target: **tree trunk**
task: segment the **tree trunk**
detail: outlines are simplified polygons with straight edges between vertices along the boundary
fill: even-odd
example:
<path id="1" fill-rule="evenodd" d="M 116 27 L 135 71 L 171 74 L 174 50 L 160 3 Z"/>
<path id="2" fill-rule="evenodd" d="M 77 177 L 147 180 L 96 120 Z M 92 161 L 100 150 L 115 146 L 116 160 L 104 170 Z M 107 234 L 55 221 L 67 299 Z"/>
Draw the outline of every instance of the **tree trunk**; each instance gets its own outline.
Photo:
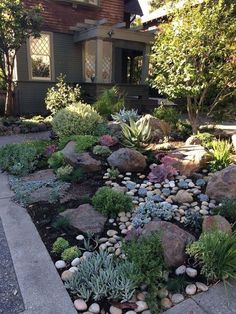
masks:
<path id="1" fill-rule="evenodd" d="M 7 83 L 6 102 L 5 100 L 5 115 L 9 116 L 13 114 L 13 99 L 14 85 L 12 81 L 13 80 L 8 80 Z"/>
<path id="2" fill-rule="evenodd" d="M 197 134 L 199 126 L 199 117 L 198 110 L 194 105 L 190 96 L 188 96 L 187 99 L 187 108 L 189 120 L 192 127 L 192 129 L 193 135 Z"/>

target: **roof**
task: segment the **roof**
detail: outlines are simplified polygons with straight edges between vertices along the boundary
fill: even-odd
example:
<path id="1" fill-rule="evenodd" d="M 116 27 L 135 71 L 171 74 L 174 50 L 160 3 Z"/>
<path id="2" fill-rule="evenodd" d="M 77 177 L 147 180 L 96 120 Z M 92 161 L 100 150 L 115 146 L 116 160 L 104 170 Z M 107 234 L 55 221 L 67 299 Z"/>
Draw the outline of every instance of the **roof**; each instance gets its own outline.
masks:
<path id="1" fill-rule="evenodd" d="M 135 14 L 141 16 L 143 16 L 143 12 L 141 8 L 140 4 L 138 0 L 125 0 L 125 12 L 128 13 Z"/>

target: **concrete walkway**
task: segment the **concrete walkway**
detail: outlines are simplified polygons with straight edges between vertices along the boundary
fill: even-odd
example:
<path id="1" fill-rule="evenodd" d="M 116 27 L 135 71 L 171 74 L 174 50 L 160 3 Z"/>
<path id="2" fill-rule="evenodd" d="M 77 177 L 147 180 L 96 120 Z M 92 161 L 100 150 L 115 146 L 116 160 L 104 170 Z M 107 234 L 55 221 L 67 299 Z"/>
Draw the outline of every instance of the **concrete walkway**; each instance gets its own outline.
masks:
<path id="1" fill-rule="evenodd" d="M 4 136 L 0 136 L 0 147 L 6 145 L 6 144 L 21 143 L 26 141 L 35 140 L 49 140 L 50 138 L 50 134 L 49 130 L 44 132 L 31 133 L 23 134 L 10 135 Z"/>
<path id="2" fill-rule="evenodd" d="M 56 270 L 48 252 L 43 243 L 31 219 L 26 210 L 11 201 L 13 194 L 10 190 L 8 184 L 8 176 L 4 174 L 0 173 L 0 215 L 8 244 L 20 290 L 23 300 L 25 310 L 20 313 L 29 314 L 75 314 L 77 313 L 67 292 Z M 5 314 L 18 314 L 17 312 L 1 311 L 0 307 L 0 313 Z M 1 277 L 1 268 L 0 270 L 0 279 Z"/>

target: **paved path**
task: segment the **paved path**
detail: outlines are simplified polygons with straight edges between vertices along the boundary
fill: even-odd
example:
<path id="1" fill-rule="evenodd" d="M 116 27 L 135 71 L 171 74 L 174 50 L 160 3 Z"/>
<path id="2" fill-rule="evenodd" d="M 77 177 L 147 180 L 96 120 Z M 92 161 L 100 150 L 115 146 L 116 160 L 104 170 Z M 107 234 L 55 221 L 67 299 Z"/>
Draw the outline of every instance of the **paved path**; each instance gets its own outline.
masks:
<path id="1" fill-rule="evenodd" d="M 20 312 L 18 307 L 14 312 L 13 305 L 11 311 L 0 308 L 0 314 L 16 314 L 20 313 L 25 314 L 77 314 L 74 308 L 70 298 L 64 287 L 62 282 L 44 245 L 32 221 L 26 210 L 11 201 L 12 193 L 9 188 L 7 175 L 0 173 L 0 216 L 9 249 L 13 263 L 20 290 L 23 300 L 25 310 Z M 0 267 L 0 278 L 3 278 L 3 271 L 3 267 Z M 11 294 L 12 302 L 16 302 Z M 0 252 L 1 255 L 7 252 Z M 1 298 L 1 290 L 0 295 Z"/>
<path id="2" fill-rule="evenodd" d="M 12 143 L 21 143 L 26 141 L 35 140 L 49 140 L 50 138 L 50 132 L 48 131 L 44 131 L 46 132 L 29 133 L 25 134 L 9 135 L 5 136 L 0 136 L 0 146 L 1 146 Z"/>

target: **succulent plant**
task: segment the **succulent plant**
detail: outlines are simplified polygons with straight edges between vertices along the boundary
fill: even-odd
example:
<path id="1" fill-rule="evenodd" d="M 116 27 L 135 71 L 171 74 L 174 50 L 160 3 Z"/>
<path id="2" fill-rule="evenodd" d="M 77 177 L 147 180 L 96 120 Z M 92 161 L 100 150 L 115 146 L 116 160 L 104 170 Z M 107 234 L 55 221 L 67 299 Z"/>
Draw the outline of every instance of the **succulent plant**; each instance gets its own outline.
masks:
<path id="1" fill-rule="evenodd" d="M 101 136 L 100 140 L 99 140 L 101 145 L 104 146 L 110 147 L 115 145 L 119 142 L 118 141 L 115 137 L 113 137 L 110 135 L 106 134 L 106 135 Z"/>
<path id="2" fill-rule="evenodd" d="M 113 120 L 120 123 L 129 123 L 130 120 L 136 121 L 139 120 L 140 116 L 138 114 L 137 110 L 131 109 L 132 110 L 127 110 L 124 108 L 120 110 L 119 113 L 112 115 Z"/>
<path id="3" fill-rule="evenodd" d="M 175 162 L 176 161 L 172 158 L 168 156 L 164 156 L 161 160 L 162 164 L 160 165 L 158 165 L 154 164 L 150 166 L 151 171 L 148 176 L 148 178 L 151 182 L 156 183 L 160 183 L 164 181 L 166 179 L 172 179 L 173 177 L 174 176 L 178 174 L 176 169 L 172 166 Z"/>

